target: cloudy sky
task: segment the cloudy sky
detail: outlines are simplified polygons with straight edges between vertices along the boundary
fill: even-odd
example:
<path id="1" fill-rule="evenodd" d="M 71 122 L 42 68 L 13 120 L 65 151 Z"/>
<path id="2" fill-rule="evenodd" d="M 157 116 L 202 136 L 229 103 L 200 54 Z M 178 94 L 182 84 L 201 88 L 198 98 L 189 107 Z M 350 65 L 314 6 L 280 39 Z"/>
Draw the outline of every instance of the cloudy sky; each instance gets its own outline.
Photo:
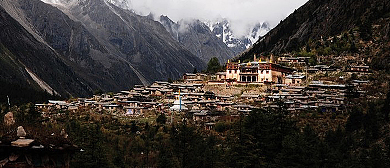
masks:
<path id="1" fill-rule="evenodd" d="M 221 18 L 225 18 L 229 20 L 232 31 L 237 36 L 245 35 L 245 33 L 249 32 L 249 28 L 258 23 L 267 22 L 271 25 L 272 28 L 276 26 L 280 21 L 285 18 L 295 10 L 308 1 L 309 0 L 107 0 L 121 7 L 134 10 L 137 14 L 146 15 L 152 13 L 157 17 L 164 14 L 174 21 L 196 19 L 204 21 L 215 21 Z M 84 0 L 41 0 L 45 2 L 58 4 L 75 2 Z"/>
<path id="2" fill-rule="evenodd" d="M 166 15 L 173 20 L 176 21 L 183 19 L 198 19 L 212 21 L 218 18 L 226 18 L 230 20 L 232 28 L 235 34 L 238 34 L 256 23 L 265 21 L 269 22 L 272 27 L 276 26 L 281 20 L 288 16 L 288 15 L 308 1 L 309 0 L 126 0 L 128 6 L 140 14 L 145 15 L 153 13 L 157 16 Z"/>

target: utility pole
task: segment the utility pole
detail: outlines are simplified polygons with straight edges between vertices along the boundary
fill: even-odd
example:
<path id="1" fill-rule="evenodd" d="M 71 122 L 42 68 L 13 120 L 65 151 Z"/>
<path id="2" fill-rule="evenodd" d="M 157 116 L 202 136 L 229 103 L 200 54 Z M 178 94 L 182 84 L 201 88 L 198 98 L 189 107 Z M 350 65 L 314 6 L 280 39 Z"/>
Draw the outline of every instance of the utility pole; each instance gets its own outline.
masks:
<path id="1" fill-rule="evenodd" d="M 308 82 L 309 81 L 308 77 L 309 79 L 308 74 L 308 65 L 306 64 L 305 79 L 306 77 L 306 86 L 308 86 Z"/>
<path id="2" fill-rule="evenodd" d="M 9 108 L 10 106 L 10 100 L 8 94 L 7 97 Z"/>
<path id="3" fill-rule="evenodd" d="M 305 71 L 306 85 L 307 87 L 308 85 L 309 80 L 308 77 L 309 79 L 308 74 L 308 65 L 309 67 L 308 63 L 309 65 L 309 60 L 305 59 L 305 66 L 306 64 L 305 68 L 306 67 Z"/>
<path id="4" fill-rule="evenodd" d="M 181 111 L 181 107 L 182 101 L 180 93 L 181 89 L 179 89 L 179 114 Z"/>

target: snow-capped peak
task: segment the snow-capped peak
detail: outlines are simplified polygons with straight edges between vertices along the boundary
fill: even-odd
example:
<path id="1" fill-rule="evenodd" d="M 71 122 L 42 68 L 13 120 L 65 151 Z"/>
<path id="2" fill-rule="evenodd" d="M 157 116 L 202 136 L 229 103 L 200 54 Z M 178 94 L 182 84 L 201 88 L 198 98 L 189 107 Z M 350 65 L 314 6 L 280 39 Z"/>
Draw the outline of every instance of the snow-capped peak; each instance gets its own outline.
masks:
<path id="1" fill-rule="evenodd" d="M 237 48 L 237 51 L 240 52 L 239 50 L 244 50 L 248 48 L 253 44 L 261 37 L 265 35 L 270 30 L 270 26 L 267 22 L 259 23 L 255 24 L 249 28 L 247 34 L 246 32 L 244 36 L 237 36 L 231 28 L 230 22 L 226 19 L 218 19 L 220 20 L 212 21 L 208 21 L 205 23 L 213 33 L 216 36 L 222 40 L 228 47 L 233 48 Z"/>
<path id="2" fill-rule="evenodd" d="M 110 3 L 121 8 L 126 9 L 130 9 L 131 5 L 131 2 L 127 0 L 105 0 L 105 1 Z"/>

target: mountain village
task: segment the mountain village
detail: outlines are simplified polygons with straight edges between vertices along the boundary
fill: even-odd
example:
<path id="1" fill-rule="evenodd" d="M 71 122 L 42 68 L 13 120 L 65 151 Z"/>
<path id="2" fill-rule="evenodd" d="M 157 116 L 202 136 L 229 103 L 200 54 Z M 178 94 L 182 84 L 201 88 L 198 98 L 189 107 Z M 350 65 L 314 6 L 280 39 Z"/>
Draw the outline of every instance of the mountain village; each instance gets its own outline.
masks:
<path id="1" fill-rule="evenodd" d="M 212 129 L 217 121 L 234 121 L 239 119 L 241 115 L 247 115 L 253 108 L 269 108 L 273 109 L 284 108 L 293 116 L 309 110 L 321 113 L 345 113 L 348 97 L 364 97 L 366 87 L 369 81 L 354 79 L 350 76 L 366 76 L 371 73 L 369 66 L 359 65 L 342 68 L 324 65 L 308 66 L 307 63 L 310 57 L 299 57 L 283 56 L 275 60 L 273 56 L 257 58 L 255 54 L 253 61 L 243 63 L 227 61 L 226 70 L 212 74 L 198 73 L 185 73 L 181 79 L 171 83 L 158 80 L 149 86 L 137 85 L 132 89 L 123 91 L 117 93 L 97 94 L 90 98 L 80 98 L 63 101 L 49 100 L 47 104 L 35 104 L 45 117 L 54 118 L 58 110 L 67 110 L 76 112 L 80 109 L 91 109 L 97 112 L 108 113 L 120 117 L 135 119 L 155 117 L 163 112 L 170 122 L 180 122 L 185 118 L 207 130 Z"/>
<path id="2" fill-rule="evenodd" d="M 94 0 L 0 0 L 0 168 L 29 167 L 71 167 L 156 168 L 160 167 L 185 168 L 289 167 L 390 167 L 390 0 L 321 1 L 315 0 L 300 0 L 289 3 L 273 1 L 190 1 Z"/>

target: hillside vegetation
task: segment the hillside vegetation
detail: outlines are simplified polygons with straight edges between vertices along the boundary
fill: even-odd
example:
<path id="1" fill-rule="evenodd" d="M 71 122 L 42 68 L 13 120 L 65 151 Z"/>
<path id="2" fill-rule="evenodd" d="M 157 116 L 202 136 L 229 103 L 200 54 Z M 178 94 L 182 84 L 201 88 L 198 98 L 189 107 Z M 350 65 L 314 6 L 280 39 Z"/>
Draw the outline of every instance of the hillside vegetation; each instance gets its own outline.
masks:
<path id="1" fill-rule="evenodd" d="M 352 31 L 355 29 L 359 30 L 360 36 L 363 40 L 368 41 L 382 45 L 388 44 L 389 26 L 389 22 L 390 2 L 385 0 L 315 0 L 311 0 L 298 9 L 292 14 L 282 21 L 264 37 L 257 42 L 249 49 L 237 57 L 235 58 L 243 60 L 253 57 L 253 54 L 269 53 L 280 54 L 286 53 L 294 51 L 299 51 L 301 47 L 305 46 L 311 41 L 315 41 L 342 34 L 344 32 Z M 375 38 L 371 38 L 372 34 L 371 29 L 380 27 L 378 38 L 382 39 L 378 42 Z"/>

